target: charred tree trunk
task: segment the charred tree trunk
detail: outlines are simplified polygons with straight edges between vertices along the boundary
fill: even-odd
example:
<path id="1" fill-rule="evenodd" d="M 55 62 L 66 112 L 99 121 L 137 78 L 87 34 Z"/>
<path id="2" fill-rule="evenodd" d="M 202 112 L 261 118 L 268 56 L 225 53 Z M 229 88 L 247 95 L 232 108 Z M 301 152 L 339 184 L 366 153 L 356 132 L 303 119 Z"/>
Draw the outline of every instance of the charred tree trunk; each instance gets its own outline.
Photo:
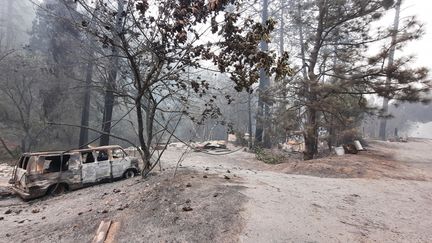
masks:
<path id="1" fill-rule="evenodd" d="M 258 96 L 258 108 L 256 118 L 255 138 L 255 143 L 259 146 L 262 144 L 263 138 L 263 115 L 264 104 L 261 97 L 261 93 L 259 93 Z M 260 82 L 260 87 L 262 86 Z"/>
<path id="2" fill-rule="evenodd" d="M 153 137 L 154 122 L 156 111 L 156 106 L 153 98 L 151 93 L 149 93 L 148 96 L 148 98 L 145 98 L 146 104 L 145 108 L 146 114 L 146 120 L 147 140 L 147 144 L 149 147 L 151 143 L 152 145 Z"/>
<path id="3" fill-rule="evenodd" d="M 306 51 L 304 39 L 303 21 L 302 18 L 303 13 L 302 12 L 302 7 L 301 2 L 302 1 L 298 0 L 297 7 L 297 17 L 296 15 L 297 21 L 296 25 L 297 24 L 299 35 L 299 41 L 300 51 L 302 66 L 302 77 L 305 82 L 308 78 L 307 72 L 306 55 L 305 53 Z M 306 125 L 306 121 L 304 115 L 302 115 L 304 112 L 304 108 L 300 108 L 299 111 L 298 119 L 300 120 L 300 129 L 305 129 L 304 123 Z M 307 94 L 307 89 L 306 84 L 303 88 L 303 92 Z M 306 103 L 306 99 L 303 99 L 303 102 Z"/>
<path id="4" fill-rule="evenodd" d="M 111 125 L 114 103 L 115 99 L 114 94 L 115 82 L 117 75 L 117 69 L 116 60 L 114 64 L 113 70 L 110 73 L 108 79 L 108 83 L 105 92 L 103 121 L 102 128 L 103 133 L 100 139 L 100 146 L 109 145 L 111 129 Z"/>
<path id="5" fill-rule="evenodd" d="M 264 70 L 260 70 L 259 96 L 258 99 L 258 108 L 256 126 L 255 138 L 258 144 L 260 144 L 264 147 L 268 148 L 271 147 L 270 134 L 269 135 L 270 130 L 269 127 L 270 125 L 268 121 L 270 110 L 269 106 L 264 100 L 265 91 L 269 85 L 269 78 Z M 263 0 L 262 21 L 263 25 L 268 19 L 268 0 Z M 268 43 L 262 40 L 260 47 L 263 52 L 268 52 Z"/>
<path id="6" fill-rule="evenodd" d="M 249 149 L 252 149 L 253 145 L 252 132 L 252 119 L 251 98 L 251 94 L 249 91 L 248 96 L 248 127 L 249 139 L 248 144 L 249 142 Z"/>
<path id="7" fill-rule="evenodd" d="M 116 85 L 117 74 L 118 68 L 118 52 L 117 48 L 113 46 L 112 49 L 112 54 L 109 74 L 108 78 L 105 92 L 104 105 L 104 111 L 102 125 L 102 130 L 104 133 L 100 139 L 100 146 L 107 145 L 110 143 L 111 124 L 114 105 L 115 97 L 114 92 Z M 124 0 L 117 0 L 118 7 L 118 11 L 116 17 L 116 25 L 114 31 L 113 36 L 118 37 L 122 30 L 122 19 Z"/>
<path id="8" fill-rule="evenodd" d="M 148 146 L 146 143 L 144 136 L 144 124 L 143 115 L 142 98 L 140 95 L 135 101 L 136 112 L 138 125 L 138 136 L 142 152 L 143 152 L 143 159 L 144 165 L 143 172 L 144 170 L 143 176 L 145 172 L 149 171 L 151 165 L 150 160 L 151 154 Z"/>
<path id="9" fill-rule="evenodd" d="M 79 148 L 83 148 L 88 143 L 89 123 L 90 116 L 91 94 L 91 88 L 93 76 L 94 62 L 94 58 L 95 52 L 92 45 L 92 41 L 91 37 L 88 42 L 88 46 L 90 47 L 89 52 L 88 62 L 86 66 L 85 88 L 84 95 L 84 99 L 81 116 L 80 138 L 79 139 Z M 90 25 L 92 26 L 95 19 L 97 15 L 97 11 L 99 8 L 99 3 L 96 3 L 95 9 L 93 13 L 92 18 Z"/>
<path id="10" fill-rule="evenodd" d="M 87 65 L 86 74 L 86 84 L 84 96 L 84 101 L 82 109 L 81 120 L 80 136 L 79 141 L 79 147 L 81 148 L 88 143 L 88 134 L 89 118 L 90 112 L 91 90 L 91 85 L 93 73 L 93 56 L 91 55 L 89 61 Z"/>
<path id="11" fill-rule="evenodd" d="M 318 23 L 315 36 L 313 48 L 311 54 L 309 58 L 307 78 L 305 81 L 306 103 L 306 110 L 307 116 L 304 131 L 305 148 L 304 155 L 304 160 L 308 160 L 313 159 L 315 154 L 317 154 L 318 150 L 318 117 L 319 115 L 316 107 L 318 104 L 318 93 L 317 88 L 319 84 L 318 78 L 314 71 L 317 64 L 320 50 L 322 46 L 322 41 L 324 29 L 324 20 L 327 10 L 326 6 L 324 1 L 320 1 L 318 5 L 319 10 L 318 19 Z"/>
<path id="12" fill-rule="evenodd" d="M 21 147 L 22 152 L 30 152 L 33 144 L 32 145 L 32 140 L 30 132 L 31 131 L 27 128 L 26 127 L 24 136 L 21 140 Z"/>
<path id="13" fill-rule="evenodd" d="M 396 3 L 395 8 L 395 17 L 394 19 L 391 45 L 389 53 L 388 66 L 387 64 L 389 71 L 393 65 L 394 61 L 395 52 L 396 46 L 396 42 L 397 34 L 399 29 L 400 9 L 402 2 L 402 0 L 398 0 Z M 382 140 L 386 140 L 386 136 L 387 120 L 386 118 L 382 118 L 380 121 L 379 134 L 380 139 Z M 383 110 L 383 114 L 386 115 L 388 111 L 389 99 L 385 97 L 383 101 L 383 105 L 382 110 Z M 391 81 L 390 74 L 387 74 L 386 84 L 387 88 L 390 85 Z"/>
<path id="14" fill-rule="evenodd" d="M 298 3 L 297 10 L 297 21 L 298 29 L 299 33 L 300 51 L 302 62 L 302 74 L 304 79 L 307 79 L 306 61 L 305 52 L 304 33 L 303 29 L 302 12 L 302 7 L 300 3 Z"/>
<path id="15" fill-rule="evenodd" d="M 314 158 L 315 154 L 317 154 L 318 150 L 318 134 L 317 115 L 317 111 L 313 108 L 309 107 L 311 108 L 308 108 L 308 116 L 304 134 L 305 145 L 304 156 L 304 160 L 310 160 Z"/>

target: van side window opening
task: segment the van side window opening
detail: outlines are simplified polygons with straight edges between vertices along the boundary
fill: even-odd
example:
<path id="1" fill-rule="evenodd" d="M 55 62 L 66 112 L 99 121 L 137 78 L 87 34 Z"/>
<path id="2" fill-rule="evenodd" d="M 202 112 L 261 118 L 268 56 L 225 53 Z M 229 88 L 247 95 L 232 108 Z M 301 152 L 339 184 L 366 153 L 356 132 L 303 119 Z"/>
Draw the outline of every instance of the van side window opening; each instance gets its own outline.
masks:
<path id="1" fill-rule="evenodd" d="M 71 154 L 70 158 L 68 164 L 69 162 L 69 169 L 71 170 L 75 170 L 79 169 L 79 166 L 81 162 L 81 158 L 80 153 L 74 153 L 72 154 Z"/>
<path id="2" fill-rule="evenodd" d="M 112 151 L 112 155 L 114 159 L 123 158 L 126 156 L 123 150 L 119 149 L 113 149 Z"/>
<path id="3" fill-rule="evenodd" d="M 88 152 L 83 152 L 82 155 L 82 159 L 83 163 L 90 163 L 95 162 L 95 160 L 92 152 L 90 151 Z"/>
<path id="4" fill-rule="evenodd" d="M 68 170 L 70 155 L 57 155 L 53 156 L 49 156 L 45 157 L 45 165 L 44 163 L 45 172 L 49 173 L 51 172 L 55 172 L 66 171 Z"/>
<path id="5" fill-rule="evenodd" d="M 45 160 L 44 157 L 40 156 L 32 156 L 28 163 L 27 167 L 27 171 L 33 173 L 43 173 L 44 169 Z"/>
<path id="6" fill-rule="evenodd" d="M 108 153 L 107 150 L 102 150 L 98 151 L 98 153 L 97 160 L 100 161 L 105 161 L 109 159 L 108 157 Z"/>

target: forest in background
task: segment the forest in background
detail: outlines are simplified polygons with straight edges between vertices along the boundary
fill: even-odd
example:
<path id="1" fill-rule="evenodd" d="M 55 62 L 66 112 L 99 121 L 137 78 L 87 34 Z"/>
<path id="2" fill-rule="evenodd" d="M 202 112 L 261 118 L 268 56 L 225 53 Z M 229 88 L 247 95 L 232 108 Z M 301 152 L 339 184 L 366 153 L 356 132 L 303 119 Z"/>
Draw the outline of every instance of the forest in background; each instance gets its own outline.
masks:
<path id="1" fill-rule="evenodd" d="M 224 140 L 231 131 L 241 136 L 251 132 L 255 138 L 255 145 L 270 147 L 286 141 L 293 135 L 302 135 L 306 144 L 305 159 L 311 159 L 317 154 L 319 140 L 325 141 L 330 147 L 342 143 L 345 135 L 350 138 L 367 135 L 386 137 L 396 128 L 402 129 L 412 121 L 430 122 L 430 106 L 403 103 L 397 110 L 390 106 L 390 113 L 376 102 L 371 102 L 373 97 L 383 97 L 392 104 L 403 102 L 426 102 L 429 82 L 427 68 L 411 66 L 412 56 L 395 56 L 391 53 L 403 50 L 404 45 L 421 37 L 424 27 L 413 17 L 401 19 L 395 14 L 395 24 L 378 29 L 370 29 L 389 10 L 393 14 L 403 1 L 310 0 L 270 1 L 190 1 L 125 1 L 121 0 L 89 1 L 50 0 L 40 1 L 24 1 L 0 0 L 0 6 L 0 137 L 7 156 L 25 151 L 77 148 L 89 144 L 119 144 L 144 148 L 144 158 L 149 158 L 154 144 L 176 141 Z M 396 115 L 380 135 L 381 118 L 391 114 Z M 381 47 L 374 54 L 369 49 L 372 45 Z"/>

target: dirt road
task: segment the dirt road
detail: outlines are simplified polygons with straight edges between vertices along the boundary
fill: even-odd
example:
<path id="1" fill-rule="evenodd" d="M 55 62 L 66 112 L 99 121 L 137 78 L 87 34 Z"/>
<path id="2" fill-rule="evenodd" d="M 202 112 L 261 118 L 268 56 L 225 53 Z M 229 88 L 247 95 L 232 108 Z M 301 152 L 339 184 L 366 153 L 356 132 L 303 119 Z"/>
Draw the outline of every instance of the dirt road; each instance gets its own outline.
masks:
<path id="1" fill-rule="evenodd" d="M 383 175 L 390 175 L 380 179 L 363 178 L 327 178 L 287 174 L 268 170 L 269 168 L 257 162 L 252 154 L 240 152 L 222 156 L 215 156 L 199 154 L 192 154 L 182 165 L 194 168 L 198 166 L 202 168 L 206 167 L 218 174 L 222 174 L 229 170 L 234 175 L 244 179 L 242 185 L 248 188 L 243 192 L 248 198 L 242 215 L 246 224 L 240 236 L 240 241 L 245 242 L 402 242 L 432 242 L 432 181 L 427 179 L 432 175 L 419 170 L 418 165 L 428 169 L 432 168 L 432 160 L 425 156 L 431 147 L 424 146 L 431 141 L 420 141 L 416 140 L 409 143 L 375 143 L 373 148 L 380 151 L 387 147 L 386 153 L 396 150 L 406 152 L 399 152 L 392 158 L 392 153 L 388 154 L 386 162 L 392 165 Z M 410 153 L 414 155 L 409 161 L 400 155 Z M 375 161 L 368 158 L 363 158 L 371 164 Z M 400 179 L 392 179 L 395 175 Z"/>
<path id="2" fill-rule="evenodd" d="M 361 179 L 336 179 L 282 175 L 278 173 L 263 173 L 262 175 L 252 176 L 246 194 L 249 198 L 246 208 L 246 218 L 247 224 L 241 238 L 245 242 L 359 242 L 375 241 L 380 242 L 431 242 L 432 234 L 430 230 L 432 226 L 432 211 L 430 207 L 432 200 L 432 184 L 428 182 L 398 181 L 380 181 Z"/>
<path id="3" fill-rule="evenodd" d="M 101 219 L 119 220 L 122 224 L 118 238 L 123 242 L 323 242 L 432 242 L 432 184 L 428 170 L 432 165 L 431 160 L 406 160 L 392 152 L 396 145 L 398 150 L 408 146 L 413 154 L 425 153 L 428 147 L 411 144 L 385 144 L 375 143 L 373 148 L 391 153 L 377 155 L 379 161 L 369 153 L 355 157 L 357 166 L 367 166 L 366 173 L 349 178 L 330 178 L 322 173 L 312 176 L 290 174 L 292 165 L 265 165 L 255 159 L 253 154 L 241 151 L 218 156 L 201 153 L 190 153 L 178 169 L 178 175 L 173 179 L 175 164 L 182 151 L 171 147 L 165 154 L 162 165 L 164 170 L 146 180 L 136 179 L 104 184 L 69 193 L 59 197 L 36 200 L 28 204 L 14 198 L 0 201 L 0 234 L 0 242 L 20 241 L 29 242 L 90 242 Z M 340 165 L 335 156 L 332 163 L 326 162 L 326 168 Z M 372 173 L 376 168 L 373 163 L 379 163 L 379 173 Z M 12 212 L 4 214 L 8 209 Z M 326 161 L 316 161 L 322 164 Z"/>

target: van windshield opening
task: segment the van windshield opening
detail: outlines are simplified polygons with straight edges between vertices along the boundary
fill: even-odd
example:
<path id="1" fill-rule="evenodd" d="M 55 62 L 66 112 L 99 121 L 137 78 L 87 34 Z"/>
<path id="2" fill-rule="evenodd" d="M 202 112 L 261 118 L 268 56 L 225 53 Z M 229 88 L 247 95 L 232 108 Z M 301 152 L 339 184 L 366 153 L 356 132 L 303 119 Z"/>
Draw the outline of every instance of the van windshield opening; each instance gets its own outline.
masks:
<path id="1" fill-rule="evenodd" d="M 27 169 L 27 165 L 30 158 L 31 157 L 26 156 L 22 156 L 24 157 L 21 157 L 19 162 L 18 167 L 24 169 L 24 170 Z"/>

